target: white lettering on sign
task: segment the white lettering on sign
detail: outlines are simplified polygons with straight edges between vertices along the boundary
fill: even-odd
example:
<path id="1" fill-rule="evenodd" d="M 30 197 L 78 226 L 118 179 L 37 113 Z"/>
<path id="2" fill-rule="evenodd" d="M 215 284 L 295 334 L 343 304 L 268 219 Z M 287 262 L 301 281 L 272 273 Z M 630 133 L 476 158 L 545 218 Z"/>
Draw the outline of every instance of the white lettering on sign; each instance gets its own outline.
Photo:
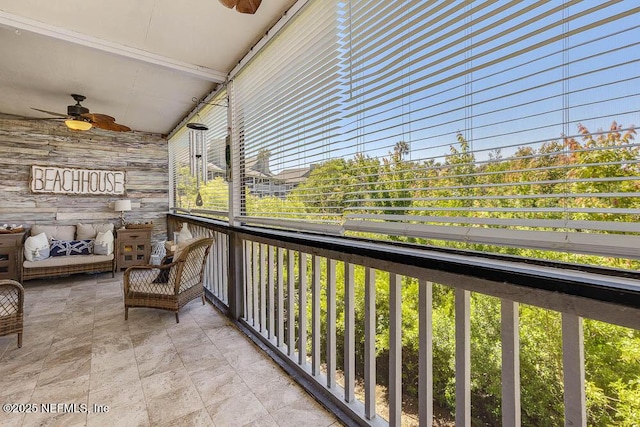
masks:
<path id="1" fill-rule="evenodd" d="M 35 193 L 89 194 L 96 195 L 120 195 L 125 193 L 125 171 L 91 170 L 37 166 L 33 165 L 31 176 L 31 191 Z"/>

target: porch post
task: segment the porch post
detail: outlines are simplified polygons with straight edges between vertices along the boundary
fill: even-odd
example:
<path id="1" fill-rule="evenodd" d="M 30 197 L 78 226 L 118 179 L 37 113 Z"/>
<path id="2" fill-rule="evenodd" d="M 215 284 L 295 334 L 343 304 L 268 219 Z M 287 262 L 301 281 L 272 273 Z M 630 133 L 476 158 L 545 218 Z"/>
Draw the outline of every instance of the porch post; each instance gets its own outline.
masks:
<path id="1" fill-rule="evenodd" d="M 241 212 L 240 196 L 242 191 L 241 186 L 240 163 L 241 149 L 237 126 L 234 113 L 235 102 L 233 81 L 227 81 L 228 113 L 227 119 L 229 143 L 228 147 L 227 168 L 231 167 L 231 173 L 226 172 L 229 179 L 229 225 L 233 227 L 239 226 L 240 222 L 236 218 Z M 244 282 L 243 269 L 244 261 L 243 242 L 236 232 L 230 231 L 229 238 L 228 271 L 228 305 L 230 314 L 235 320 L 244 317 Z"/>
<path id="2" fill-rule="evenodd" d="M 229 236 L 229 257 L 228 280 L 228 304 L 230 315 L 235 319 L 241 319 L 244 315 L 244 309 L 243 305 L 244 297 L 244 286 L 243 267 L 244 261 L 243 244 L 242 240 L 236 232 L 231 232 Z"/>

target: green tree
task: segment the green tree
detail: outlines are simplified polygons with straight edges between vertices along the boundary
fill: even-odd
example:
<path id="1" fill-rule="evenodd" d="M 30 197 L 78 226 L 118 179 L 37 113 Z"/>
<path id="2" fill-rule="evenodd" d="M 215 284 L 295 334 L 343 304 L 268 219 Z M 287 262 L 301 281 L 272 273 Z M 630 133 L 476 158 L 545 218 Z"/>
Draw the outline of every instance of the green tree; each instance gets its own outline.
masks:
<path id="1" fill-rule="evenodd" d="M 342 212 L 346 205 L 346 187 L 349 178 L 348 163 L 345 159 L 334 159 L 325 162 L 319 165 L 312 170 L 307 180 L 292 191 L 288 199 L 294 201 L 303 205 L 304 212 L 312 214 L 320 214 L 319 219 L 332 220 L 341 220 Z"/>
<path id="2" fill-rule="evenodd" d="M 342 220 L 342 213 L 364 213 L 462 216 L 484 207 L 511 208 L 486 214 L 499 218 L 513 218 L 515 214 L 525 218 L 554 219 L 565 218 L 563 212 L 534 213 L 531 208 L 569 207 L 638 208 L 638 197 L 602 197 L 605 193 L 638 193 L 638 148 L 634 144 L 635 131 L 633 126 L 626 130 L 614 123 L 608 131 L 592 133 L 580 125 L 581 140 L 567 138 L 518 148 L 513 155 L 506 157 L 496 149 L 485 162 L 477 162 L 469 144 L 460 132 L 441 162 L 434 160 L 416 162 L 407 160 L 408 145 L 400 140 L 386 158 L 376 159 L 358 153 L 353 159 L 336 159 L 325 162 L 313 169 L 308 180 L 283 199 L 247 196 L 248 206 L 256 213 L 286 212 L 298 218 Z M 596 426 L 620 425 L 631 426 L 640 424 L 640 332 L 601 322 L 584 320 L 585 366 L 587 388 L 588 424 Z M 549 426 L 561 425 L 564 421 L 561 319 L 560 313 L 520 304 L 520 350 L 522 419 L 524 425 Z M 500 299 L 474 293 L 471 300 L 472 400 L 474 424 L 500 425 L 501 362 Z M 455 332 L 453 288 L 436 284 L 433 288 L 433 380 L 436 405 L 441 409 L 453 412 L 455 408 Z M 418 372 L 418 279 L 402 277 L 403 381 L 404 393 L 416 397 Z M 417 240 L 418 243 L 439 244 L 457 248 L 506 253 L 526 257 L 639 269 L 639 262 L 557 252 L 465 243 Z M 377 324 L 376 339 L 378 382 L 386 386 L 388 375 L 389 303 L 388 272 L 378 271 L 375 279 Z M 364 352 L 364 268 L 357 265 L 354 269 L 356 299 L 356 369 L 362 375 Z M 336 278 L 338 355 L 343 354 L 344 290 L 344 263 L 338 262 Z M 631 221 L 639 217 L 617 214 L 575 214 L 572 219 Z M 322 287 L 322 329 L 326 332 L 326 274 L 323 260 Z"/>
<path id="3" fill-rule="evenodd" d="M 404 141 L 400 141 L 395 144 L 393 151 L 389 153 L 389 158 L 383 158 L 381 167 L 379 188 L 383 191 L 377 192 L 377 205 L 380 206 L 380 213 L 384 214 L 403 215 L 407 213 L 412 204 L 413 193 L 410 188 L 411 188 L 414 176 L 415 164 L 405 159 L 409 152 L 409 145 Z"/>
<path id="4" fill-rule="evenodd" d="M 597 194 L 628 193 L 634 193 L 640 191 L 640 183 L 635 179 L 625 179 L 613 180 L 609 178 L 636 178 L 640 172 L 640 168 L 637 162 L 640 156 L 639 147 L 632 143 L 635 138 L 636 132 L 633 126 L 622 133 L 623 128 L 614 121 L 608 132 L 599 131 L 593 134 L 581 123 L 578 127 L 579 132 L 582 136 L 582 143 L 572 138 L 568 140 L 572 166 L 568 173 L 568 177 L 575 180 L 570 191 L 574 193 L 584 195 L 573 200 L 572 205 L 576 207 L 621 208 L 638 208 L 640 204 L 638 198 L 620 197 L 602 197 Z M 638 216 L 632 217 L 616 214 L 582 214 L 576 215 L 576 219 L 581 219 L 607 221 L 636 221 L 640 220 Z"/>

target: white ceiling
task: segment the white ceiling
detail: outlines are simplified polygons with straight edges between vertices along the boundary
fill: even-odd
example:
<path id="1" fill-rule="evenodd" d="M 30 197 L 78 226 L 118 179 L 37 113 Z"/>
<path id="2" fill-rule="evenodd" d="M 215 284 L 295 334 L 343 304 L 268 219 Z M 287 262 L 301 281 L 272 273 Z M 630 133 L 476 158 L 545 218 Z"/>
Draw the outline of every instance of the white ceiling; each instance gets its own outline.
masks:
<path id="1" fill-rule="evenodd" d="M 82 104 L 93 113 L 107 114 L 134 130 L 167 134 L 195 107 L 192 98 L 202 98 L 216 87 L 250 49 L 296 0 L 264 0 L 255 15 L 241 14 L 225 7 L 216 0 L 91 0 L 87 1 L 55 0 L 0 0 L 0 113 L 32 117 L 52 117 L 30 109 L 33 107 L 65 114 L 67 105 L 75 104 L 70 94 L 77 93 L 88 97 Z"/>

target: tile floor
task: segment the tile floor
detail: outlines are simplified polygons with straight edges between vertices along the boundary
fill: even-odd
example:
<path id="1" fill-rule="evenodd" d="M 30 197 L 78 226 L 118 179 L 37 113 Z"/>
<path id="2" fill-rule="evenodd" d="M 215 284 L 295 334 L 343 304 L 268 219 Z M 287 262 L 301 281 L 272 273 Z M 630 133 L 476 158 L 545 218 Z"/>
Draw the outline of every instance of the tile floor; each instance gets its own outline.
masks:
<path id="1" fill-rule="evenodd" d="M 317 403 L 209 303 L 203 306 L 200 300 L 193 301 L 181 310 L 179 325 L 173 313 L 143 308 L 129 309 L 129 320 L 125 322 L 121 288 L 122 272 L 113 279 L 109 273 L 97 275 L 75 275 L 68 278 L 25 282 L 25 327 L 22 349 L 18 349 L 16 335 L 0 338 L 0 404 L 30 404 L 30 407 L 12 407 L 21 410 L 36 409 L 37 413 L 8 413 L 0 410 L 0 425 L 5 426 L 268 426 L 326 426 L 341 424 Z M 75 413 L 71 404 L 77 404 Z"/>

